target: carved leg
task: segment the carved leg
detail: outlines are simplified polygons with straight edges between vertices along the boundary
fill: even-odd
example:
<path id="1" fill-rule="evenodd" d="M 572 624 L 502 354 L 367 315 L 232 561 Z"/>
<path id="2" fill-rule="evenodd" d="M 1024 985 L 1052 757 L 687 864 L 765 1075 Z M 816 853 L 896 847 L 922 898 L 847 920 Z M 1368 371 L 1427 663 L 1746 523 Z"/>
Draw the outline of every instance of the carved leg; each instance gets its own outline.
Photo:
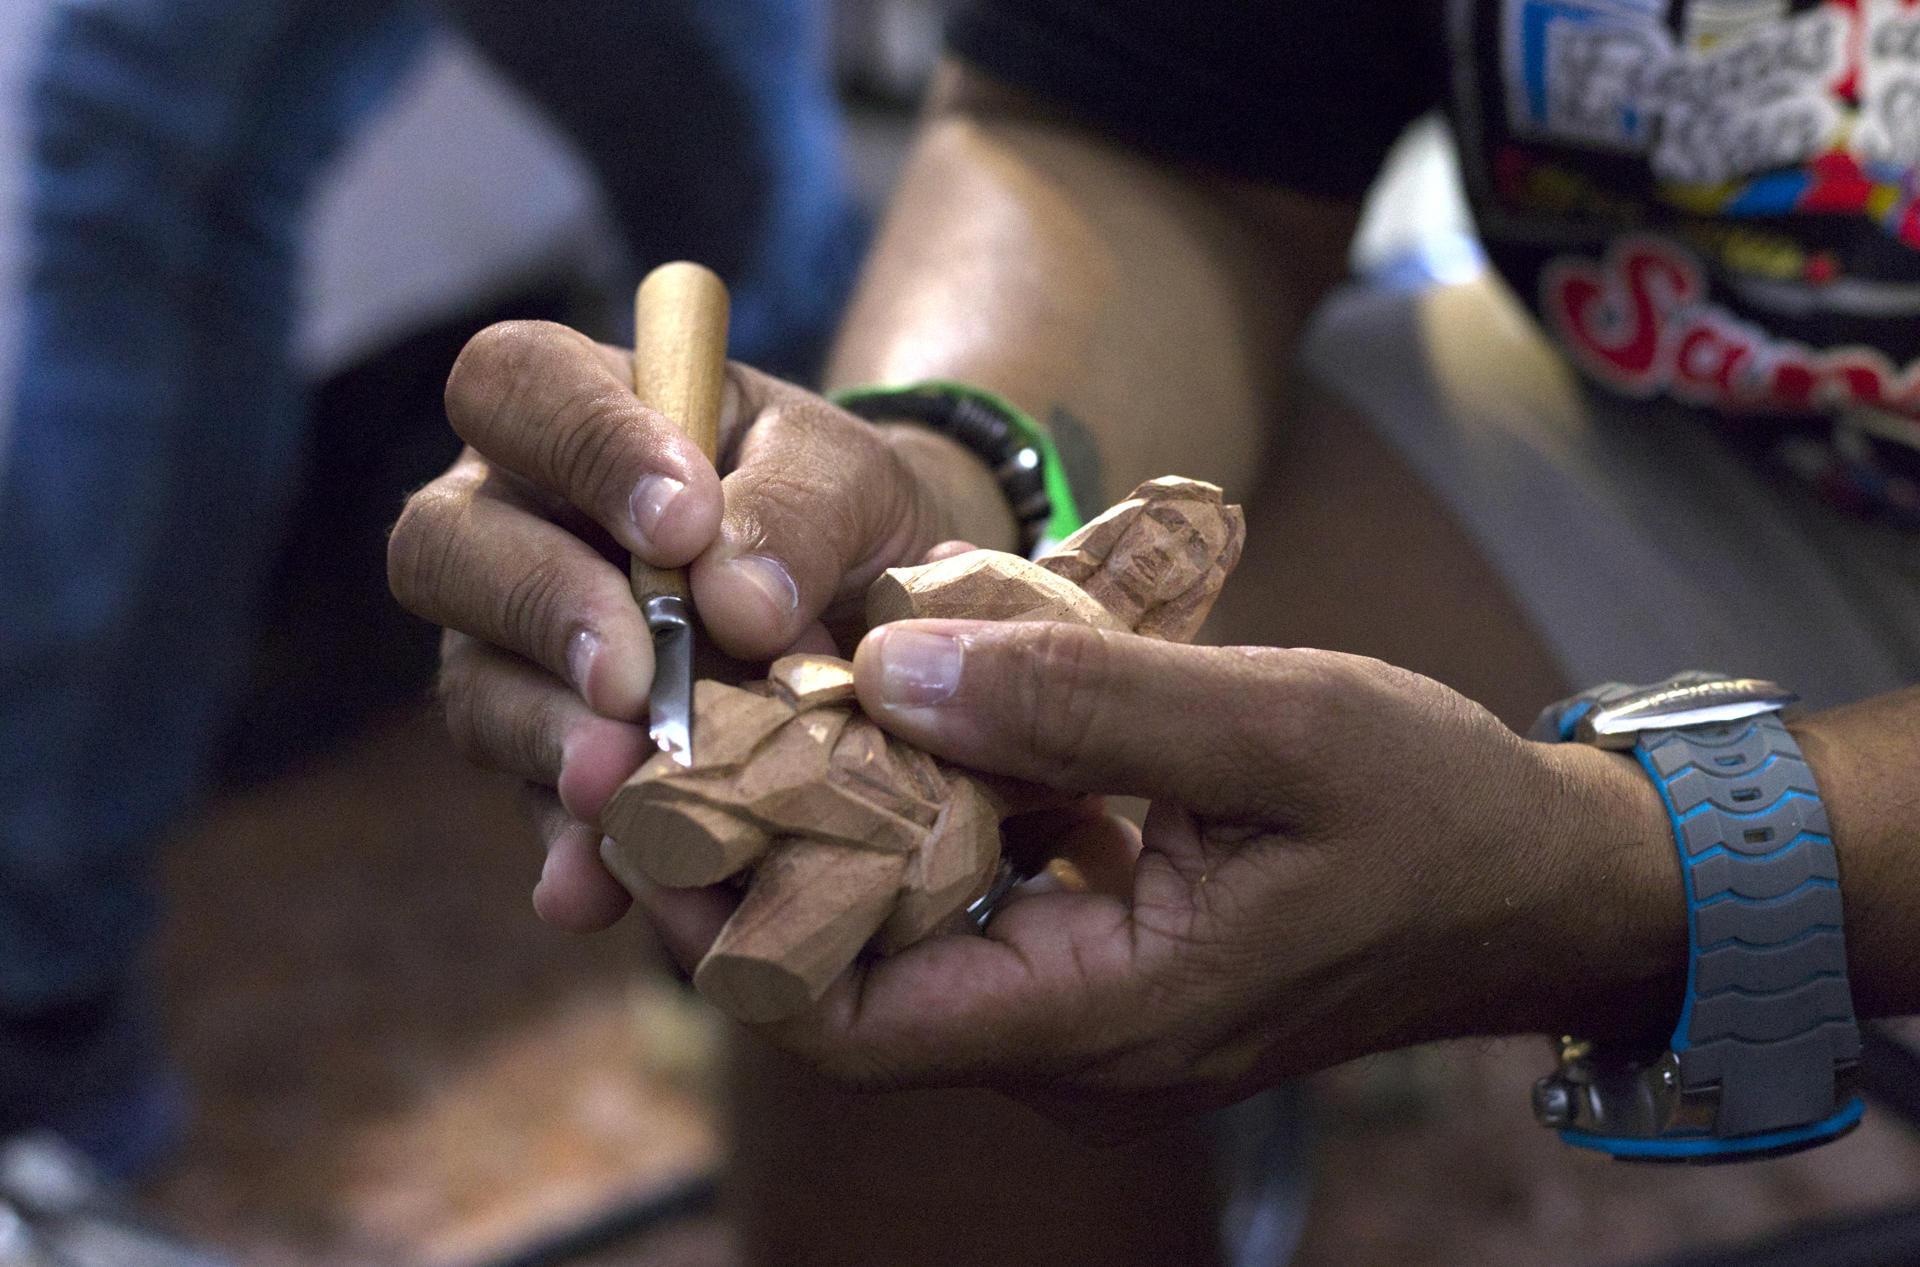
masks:
<path id="1" fill-rule="evenodd" d="M 910 855 L 866 850 L 796 838 L 782 842 L 761 862 L 742 902 L 695 971 L 694 982 L 701 994 L 730 1016 L 752 1023 L 783 1019 L 805 1010 L 856 957 L 891 912 L 905 880 Z"/>

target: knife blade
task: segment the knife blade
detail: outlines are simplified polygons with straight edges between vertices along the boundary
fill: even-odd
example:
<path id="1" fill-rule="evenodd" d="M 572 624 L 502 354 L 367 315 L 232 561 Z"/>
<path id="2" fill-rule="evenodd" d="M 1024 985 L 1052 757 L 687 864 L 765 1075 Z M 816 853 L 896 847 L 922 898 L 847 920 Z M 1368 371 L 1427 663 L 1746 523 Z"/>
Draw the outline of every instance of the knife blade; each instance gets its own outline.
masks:
<path id="1" fill-rule="evenodd" d="M 724 379 L 729 300 L 723 281 L 699 264 L 682 261 L 661 265 L 648 274 L 635 294 L 634 390 L 642 403 L 662 414 L 688 435 L 711 461 L 715 457 Z M 655 665 L 649 696 L 649 734 L 656 746 L 683 767 L 692 765 L 692 663 L 696 633 L 693 607 L 685 570 L 656 568 L 635 557 L 630 564 L 631 587 L 653 638 Z"/>

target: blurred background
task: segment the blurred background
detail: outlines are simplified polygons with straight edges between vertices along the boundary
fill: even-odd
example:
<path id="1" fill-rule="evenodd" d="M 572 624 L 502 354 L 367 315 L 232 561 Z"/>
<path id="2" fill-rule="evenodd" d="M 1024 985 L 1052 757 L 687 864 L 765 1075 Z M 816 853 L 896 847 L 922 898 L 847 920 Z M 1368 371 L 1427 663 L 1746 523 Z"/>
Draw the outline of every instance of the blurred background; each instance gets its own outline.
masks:
<path id="1" fill-rule="evenodd" d="M 754 272 L 753 245 L 635 241 L 633 189 L 618 188 L 619 143 L 582 120 L 621 101 L 613 89 L 568 107 L 507 5 L 472 4 L 388 28 L 326 144 L 313 139 L 298 212 L 289 214 L 286 340 L 300 433 L 285 464 L 284 532 L 264 534 L 244 636 L 235 635 L 222 718 L 161 854 L 163 901 L 156 969 L 166 1041 L 185 1079 L 184 1146 L 140 1190 L 150 1212 L 245 1263 L 475 1267 L 574 1261 L 651 1267 L 731 1261 L 714 1185 L 722 1173 L 717 1022 L 674 978 L 638 920 L 584 940 L 539 925 L 527 900 L 541 862 L 505 779 L 470 770 L 452 753 L 428 700 L 437 634 L 396 609 L 384 586 L 384 535 L 406 493 L 438 473 L 456 452 L 438 402 L 447 367 L 470 333 L 503 316 L 561 319 L 618 340 L 632 280 L 657 247 L 740 251 L 736 274 Z M 1639 1263 L 1775 1235 L 1796 1224 L 1920 1202 L 1920 1137 L 1897 1113 L 1879 1112 L 1845 1142 L 1796 1158 L 1717 1170 L 1634 1169 L 1562 1147 L 1530 1120 L 1525 1091 L 1549 1058 L 1540 1040 L 1445 1044 L 1371 1059 L 1314 1079 L 1313 1158 L 1301 1264 Z M 830 148 L 831 188 L 802 190 L 798 240 L 839 282 L 798 286 L 766 267 L 765 322 L 738 351 L 804 376 L 906 147 L 914 104 L 939 54 L 936 0 L 833 0 L 794 39 L 829 66 L 845 128 L 787 141 Z M 1355 251 L 1357 286 L 1485 287 L 1442 125 L 1426 122 L 1408 136 L 1375 197 Z M 27 86 L 55 23 L 106 6 L 5 0 L 0 23 L 0 264 L 11 294 L 25 270 Z M 0 383 L 14 384 L 38 337 L 20 307 L 0 311 Z M 15 403 L 0 396 L 0 463 Z"/>

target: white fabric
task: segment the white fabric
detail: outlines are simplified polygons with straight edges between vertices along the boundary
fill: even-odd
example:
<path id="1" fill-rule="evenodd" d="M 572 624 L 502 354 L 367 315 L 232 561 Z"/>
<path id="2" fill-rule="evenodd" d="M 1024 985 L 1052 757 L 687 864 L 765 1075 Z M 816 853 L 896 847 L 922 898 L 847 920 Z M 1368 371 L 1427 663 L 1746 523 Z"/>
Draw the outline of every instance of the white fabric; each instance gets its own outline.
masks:
<path id="1" fill-rule="evenodd" d="M 596 270 L 616 248 L 588 166 L 566 140 L 455 32 L 439 33 L 379 118 L 356 139 L 317 192 L 302 271 L 302 306 L 293 343 L 296 361 L 309 378 L 322 378 L 403 333 L 460 311 L 557 263 Z"/>

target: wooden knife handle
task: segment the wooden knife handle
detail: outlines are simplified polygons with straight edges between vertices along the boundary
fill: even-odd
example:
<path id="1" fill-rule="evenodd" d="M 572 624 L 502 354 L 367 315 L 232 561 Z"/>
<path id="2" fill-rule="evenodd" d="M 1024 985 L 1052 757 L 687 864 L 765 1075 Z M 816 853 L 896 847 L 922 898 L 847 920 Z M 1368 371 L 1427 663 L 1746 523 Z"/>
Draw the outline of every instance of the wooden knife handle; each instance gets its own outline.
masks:
<path id="1" fill-rule="evenodd" d="M 710 460 L 715 458 L 725 372 L 729 298 L 724 282 L 702 265 L 681 261 L 658 266 L 640 283 L 635 300 L 634 390 L 642 403 L 663 414 L 692 439 Z M 629 568 L 635 600 L 643 605 L 651 597 L 670 594 L 691 602 L 684 569 L 658 569 L 635 557 Z"/>

